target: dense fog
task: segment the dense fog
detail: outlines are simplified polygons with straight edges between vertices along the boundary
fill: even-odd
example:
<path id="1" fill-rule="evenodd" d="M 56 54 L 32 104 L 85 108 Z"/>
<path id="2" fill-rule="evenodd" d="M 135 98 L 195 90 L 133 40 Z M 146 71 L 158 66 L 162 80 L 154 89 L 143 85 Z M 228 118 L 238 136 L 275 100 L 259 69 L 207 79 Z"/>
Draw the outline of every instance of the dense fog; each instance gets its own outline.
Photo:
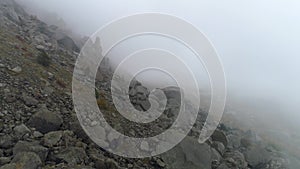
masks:
<path id="1" fill-rule="evenodd" d="M 112 0 L 108 1 L 98 0 L 81 1 L 77 0 L 17 0 L 26 6 L 27 10 L 37 15 L 43 20 L 52 24 L 58 24 L 83 36 L 89 36 L 105 24 L 121 17 L 136 13 L 147 12 L 159 12 L 173 15 L 184 19 L 196 26 L 208 37 L 215 47 L 222 61 L 227 79 L 228 93 L 226 113 L 234 116 L 247 126 L 263 133 L 273 131 L 286 134 L 279 136 L 288 138 L 300 131 L 300 106 L 299 102 L 300 86 L 300 60 L 299 55 L 300 33 L 300 2 L 295 0 L 240 1 L 236 0 L 220 1 L 212 0 L 208 1 L 200 0 L 183 1 L 177 0 L 154 1 L 138 0 Z M 133 41 L 123 49 L 130 49 L 126 52 L 136 48 L 128 47 Z M 190 67 L 198 67 L 191 63 Z M 134 42 L 143 41 L 138 39 Z M 151 81 L 156 79 L 152 77 Z"/>

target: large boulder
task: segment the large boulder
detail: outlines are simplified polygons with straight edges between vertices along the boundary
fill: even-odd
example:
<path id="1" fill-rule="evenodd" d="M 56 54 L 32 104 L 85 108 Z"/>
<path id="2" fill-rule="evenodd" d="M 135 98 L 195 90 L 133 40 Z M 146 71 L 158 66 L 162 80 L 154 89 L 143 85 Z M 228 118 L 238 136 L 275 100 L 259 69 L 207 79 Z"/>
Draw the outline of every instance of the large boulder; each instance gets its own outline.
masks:
<path id="1" fill-rule="evenodd" d="M 267 150 L 264 146 L 260 145 L 254 145 L 256 146 L 251 146 L 251 147 L 245 150 L 244 154 L 246 159 L 250 166 L 255 168 L 255 167 L 259 165 L 268 163 L 271 159 L 272 155 L 272 153 Z"/>
<path id="2" fill-rule="evenodd" d="M 211 137 L 213 141 L 221 142 L 226 148 L 228 144 L 228 140 L 224 132 L 223 132 L 219 130 L 215 130 Z"/>
<path id="3" fill-rule="evenodd" d="M 13 149 L 13 154 L 16 155 L 23 152 L 31 152 L 35 153 L 40 157 L 41 161 L 45 161 L 47 157 L 48 153 L 48 149 L 38 144 L 40 143 L 36 142 L 31 142 L 19 141 L 15 146 Z"/>
<path id="4" fill-rule="evenodd" d="M 57 131 L 61 126 L 63 122 L 63 120 L 59 114 L 54 112 L 51 112 L 45 108 L 41 108 L 36 114 L 34 114 L 28 122 L 28 125 L 32 127 L 36 128 L 37 131 L 39 131 L 44 134 L 53 131 Z"/>
<path id="5" fill-rule="evenodd" d="M 16 167 L 15 169 L 39 169 L 37 168 L 41 167 L 42 163 L 38 155 L 32 152 L 23 152 L 18 154 L 13 158 L 12 162 L 11 167 Z M 13 169 L 15 168 L 11 168 Z"/>
<path id="6" fill-rule="evenodd" d="M 212 155 L 211 147 L 207 144 L 206 143 L 200 144 L 199 143 L 196 138 L 188 137 L 186 137 L 183 141 L 171 150 L 161 156 L 164 161 L 166 164 L 167 168 L 172 169 L 181 169 L 185 168 L 192 169 L 211 169 Z"/>

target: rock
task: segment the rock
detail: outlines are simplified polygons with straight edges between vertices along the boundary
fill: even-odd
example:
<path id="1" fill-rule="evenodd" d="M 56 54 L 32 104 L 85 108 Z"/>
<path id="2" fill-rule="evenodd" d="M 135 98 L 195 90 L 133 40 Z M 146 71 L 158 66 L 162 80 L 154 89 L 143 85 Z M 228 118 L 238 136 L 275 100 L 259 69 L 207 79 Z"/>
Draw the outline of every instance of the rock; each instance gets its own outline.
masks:
<path id="1" fill-rule="evenodd" d="M 15 163 L 17 167 L 15 168 L 18 169 L 38 169 L 42 164 L 41 160 L 38 155 L 32 152 L 23 152 L 18 154 L 13 158 L 12 163 Z"/>
<path id="2" fill-rule="evenodd" d="M 69 147 L 65 149 L 60 151 L 59 153 L 54 155 L 57 160 L 63 161 L 69 164 L 70 165 L 74 165 L 84 163 L 84 162 L 87 157 L 87 156 L 84 149 L 83 148 L 73 147 Z"/>
<path id="3" fill-rule="evenodd" d="M 129 89 L 129 96 L 135 96 L 137 93 L 135 89 L 131 89 L 130 91 Z"/>
<path id="4" fill-rule="evenodd" d="M 217 142 L 213 142 L 212 147 L 218 151 L 221 155 L 223 155 L 225 151 L 225 147 L 221 142 L 215 141 Z"/>
<path id="5" fill-rule="evenodd" d="M 2 135 L 4 136 L 0 136 L 0 148 L 4 148 L 6 149 L 11 148 L 14 144 L 14 138 L 13 140 L 12 136 L 8 135 Z"/>
<path id="6" fill-rule="evenodd" d="M 19 66 L 16 67 L 10 70 L 13 72 L 16 73 L 21 73 L 22 72 L 22 68 Z"/>
<path id="7" fill-rule="evenodd" d="M 250 166 L 255 168 L 256 166 L 260 164 L 264 164 L 271 160 L 271 158 L 272 154 L 263 147 L 259 145 L 255 145 L 257 146 L 253 146 L 250 148 L 246 149 L 244 153 L 246 160 L 249 164 Z"/>
<path id="8" fill-rule="evenodd" d="M 227 147 L 233 149 L 234 148 L 235 149 L 239 148 L 241 144 L 240 143 L 240 139 L 241 141 L 240 137 L 239 137 L 235 135 L 231 135 L 233 134 L 227 136 L 228 140 L 228 144 Z"/>
<path id="9" fill-rule="evenodd" d="M 57 40 L 58 44 L 65 48 L 66 49 L 70 51 L 74 51 L 79 52 L 80 50 L 79 48 L 72 39 L 68 36 L 65 36 Z"/>
<path id="10" fill-rule="evenodd" d="M 141 83 L 135 79 L 133 79 L 130 84 L 130 89 L 135 88 L 138 86 L 141 86 Z"/>
<path id="11" fill-rule="evenodd" d="M 219 130 L 215 130 L 215 131 L 212 135 L 211 137 L 213 141 L 217 141 L 222 143 L 226 148 L 228 144 L 228 140 L 225 134 L 223 134 L 225 133 Z"/>
<path id="12" fill-rule="evenodd" d="M 95 167 L 98 169 L 98 168 L 101 169 L 119 169 L 119 166 L 118 165 L 114 160 L 110 159 L 102 160 L 104 159 L 100 159 L 95 162 Z"/>
<path id="13" fill-rule="evenodd" d="M 268 162 L 257 167 L 257 168 L 262 169 L 286 169 L 291 168 L 293 167 L 289 167 L 289 161 L 286 159 L 279 157 L 275 157 L 273 158 Z"/>
<path id="14" fill-rule="evenodd" d="M 24 94 L 23 94 L 22 98 L 26 106 L 32 107 L 30 106 L 35 106 L 39 103 L 38 100 L 35 99 L 35 98 L 28 96 Z"/>
<path id="15" fill-rule="evenodd" d="M 137 93 L 142 94 L 148 94 L 149 93 L 146 87 L 142 86 L 137 86 L 135 89 Z"/>
<path id="16" fill-rule="evenodd" d="M 12 93 L 6 93 L 5 96 L 5 98 L 4 98 L 7 103 L 12 103 L 16 101 L 17 99 L 16 100 L 16 95 Z"/>
<path id="17" fill-rule="evenodd" d="M 43 134 L 37 131 L 34 131 L 33 134 L 34 139 L 35 138 L 39 138 L 43 137 Z"/>
<path id="18" fill-rule="evenodd" d="M 211 169 L 211 164 L 212 160 L 211 155 L 211 149 L 209 145 L 205 143 L 201 144 L 200 145 L 196 138 L 188 137 L 186 137 L 183 141 L 171 150 L 165 154 L 161 155 L 161 157 L 166 164 L 170 169 L 181 169 L 185 168 L 192 169 Z"/>
<path id="19" fill-rule="evenodd" d="M 22 124 L 18 126 L 17 126 L 13 129 L 15 134 L 18 138 L 21 138 L 25 135 L 30 133 L 31 131 L 30 130 L 26 125 Z"/>
<path id="20" fill-rule="evenodd" d="M 63 133 L 62 131 L 53 131 L 55 132 L 50 132 L 45 135 L 43 139 L 43 145 L 47 146 L 48 147 L 52 147 L 58 144 L 58 142 L 62 139 Z"/>
<path id="21" fill-rule="evenodd" d="M 13 154 L 16 155 L 23 152 L 32 152 L 38 155 L 41 160 L 41 161 L 45 161 L 47 157 L 48 153 L 48 149 L 38 144 L 38 142 L 31 142 L 19 141 L 15 146 L 13 149 Z"/>
<path id="22" fill-rule="evenodd" d="M 0 157 L 0 166 L 2 166 L 9 163 L 11 160 L 11 158 L 9 157 Z"/>
<path id="23" fill-rule="evenodd" d="M 37 131 L 39 131 L 44 134 L 52 131 L 56 131 L 59 129 L 63 122 L 63 119 L 57 113 L 51 112 L 48 110 L 44 108 L 41 108 L 38 113 L 34 114 L 28 122 L 29 126 L 36 128 Z"/>
<path id="24" fill-rule="evenodd" d="M 6 86 L 6 84 L 4 83 L 0 83 L 0 88 L 2 88 Z"/>
<path id="25" fill-rule="evenodd" d="M 156 162 L 160 167 L 164 168 L 166 165 L 161 159 L 157 159 Z"/>
<path id="26" fill-rule="evenodd" d="M 219 165 L 221 161 L 222 157 L 218 151 L 213 148 L 211 150 L 212 167 L 212 168 L 216 168 L 218 165 L 219 167 Z"/>
<path id="27" fill-rule="evenodd" d="M 146 101 L 142 101 L 140 104 L 141 108 L 145 111 L 149 110 L 151 106 L 151 104 L 147 99 Z"/>
<path id="28" fill-rule="evenodd" d="M 95 169 L 95 168 L 88 166 L 75 166 L 70 168 L 74 169 Z"/>
<path id="29" fill-rule="evenodd" d="M 165 95 L 167 98 L 168 99 L 172 99 L 170 98 L 177 100 L 181 100 L 180 88 L 176 87 L 166 87 L 168 88 L 164 88 L 163 91 Z"/>
<path id="30" fill-rule="evenodd" d="M 18 166 L 14 163 L 10 164 L 8 164 L 1 167 L 0 168 L 1 169 L 21 169 L 16 167 Z"/>
<path id="31" fill-rule="evenodd" d="M 232 168 L 243 169 L 247 169 L 248 164 L 247 163 L 244 156 L 241 152 L 237 151 L 229 151 L 231 152 L 226 152 L 224 155 L 225 162 L 227 167 Z"/>
<path id="32" fill-rule="evenodd" d="M 45 47 L 41 45 L 37 45 L 36 48 L 36 49 L 41 50 L 45 50 L 46 48 Z"/>
<path id="33" fill-rule="evenodd" d="M 231 169 L 225 164 L 227 163 L 223 163 L 221 164 L 216 168 L 219 169 Z"/>

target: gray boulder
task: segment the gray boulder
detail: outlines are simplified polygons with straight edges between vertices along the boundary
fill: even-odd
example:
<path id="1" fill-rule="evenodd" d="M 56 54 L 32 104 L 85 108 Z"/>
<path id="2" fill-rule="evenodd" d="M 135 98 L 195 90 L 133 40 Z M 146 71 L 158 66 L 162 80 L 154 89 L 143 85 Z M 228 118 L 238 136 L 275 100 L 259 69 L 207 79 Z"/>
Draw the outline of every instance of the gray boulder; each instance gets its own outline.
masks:
<path id="1" fill-rule="evenodd" d="M 162 155 L 161 157 L 166 164 L 167 168 L 172 169 L 181 169 L 185 168 L 192 169 L 211 169 L 211 164 L 212 160 L 211 149 L 209 145 L 205 143 L 201 144 L 200 145 L 196 138 L 188 137 L 186 137 L 181 143 L 168 152 Z"/>
<path id="2" fill-rule="evenodd" d="M 59 114 L 54 112 L 51 112 L 45 108 L 41 108 L 38 113 L 34 114 L 28 122 L 29 126 L 36 128 L 37 131 L 39 131 L 44 134 L 52 131 L 56 131 L 59 129 L 63 122 L 63 120 Z"/>
<path id="3" fill-rule="evenodd" d="M 18 126 L 17 126 L 12 130 L 14 130 L 14 134 L 19 138 L 21 138 L 25 135 L 30 133 L 31 131 L 30 130 L 26 125 L 22 124 Z"/>
<path id="4" fill-rule="evenodd" d="M 87 157 L 85 150 L 83 148 L 73 147 L 69 147 L 65 149 L 60 151 L 59 153 L 54 155 L 54 158 L 57 160 L 65 162 L 70 165 L 73 165 L 80 164 L 84 163 Z"/>
<path id="5" fill-rule="evenodd" d="M 228 140 L 224 132 L 223 132 L 219 130 L 215 130 L 215 131 L 212 135 L 211 137 L 213 141 L 217 141 L 222 143 L 226 148 L 228 144 Z"/>
<path id="6" fill-rule="evenodd" d="M 4 149 L 11 148 L 14 144 L 14 140 L 12 136 L 8 135 L 2 135 L 4 136 L 0 136 L 0 148 L 6 148 Z"/>
<path id="7" fill-rule="evenodd" d="M 245 150 L 244 154 L 246 159 L 250 166 L 255 167 L 261 164 L 265 164 L 269 162 L 271 160 L 272 154 L 272 153 L 266 150 L 265 147 L 264 147 L 260 145 L 255 145 L 257 146 L 253 146 Z"/>
<path id="8" fill-rule="evenodd" d="M 17 166 L 16 167 L 16 169 L 38 169 L 42 164 L 42 163 L 38 155 L 32 152 L 23 152 L 18 154 L 13 158 L 12 162 L 11 167 Z"/>
<path id="9" fill-rule="evenodd" d="M 48 149 L 38 144 L 40 143 L 36 142 L 31 142 L 19 141 L 15 146 L 13 149 L 13 154 L 16 155 L 23 152 L 32 152 L 37 154 L 41 160 L 41 161 L 45 161 L 47 157 L 48 153 Z"/>

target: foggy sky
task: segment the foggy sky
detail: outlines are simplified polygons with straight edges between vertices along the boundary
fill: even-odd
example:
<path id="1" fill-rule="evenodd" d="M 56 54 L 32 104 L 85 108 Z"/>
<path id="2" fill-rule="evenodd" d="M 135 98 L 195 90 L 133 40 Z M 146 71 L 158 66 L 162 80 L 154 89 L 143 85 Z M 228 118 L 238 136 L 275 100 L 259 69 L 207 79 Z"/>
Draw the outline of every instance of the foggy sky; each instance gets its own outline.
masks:
<path id="1" fill-rule="evenodd" d="M 178 0 L 108 0 L 17 0 L 40 15 L 46 11 L 54 13 L 61 17 L 72 30 L 82 35 L 90 35 L 105 24 L 121 17 L 136 13 L 149 12 L 158 12 L 175 15 L 186 20 L 196 26 L 208 37 L 215 47 L 223 63 L 228 85 L 229 97 L 229 101 L 242 97 L 251 100 L 265 100 L 269 100 L 270 106 L 274 106 L 278 108 L 278 112 L 273 112 L 275 117 L 279 113 L 283 113 L 288 118 L 287 122 L 298 123 L 300 118 L 300 101 L 299 97 L 300 91 L 300 59 L 299 55 L 300 33 L 300 1 L 296 0 L 253 0 L 249 1 L 231 0 L 224 1 L 210 0 L 190 0 L 186 1 Z M 279 104 L 272 105 L 274 102 Z M 256 103 L 252 104 L 255 108 Z"/>

